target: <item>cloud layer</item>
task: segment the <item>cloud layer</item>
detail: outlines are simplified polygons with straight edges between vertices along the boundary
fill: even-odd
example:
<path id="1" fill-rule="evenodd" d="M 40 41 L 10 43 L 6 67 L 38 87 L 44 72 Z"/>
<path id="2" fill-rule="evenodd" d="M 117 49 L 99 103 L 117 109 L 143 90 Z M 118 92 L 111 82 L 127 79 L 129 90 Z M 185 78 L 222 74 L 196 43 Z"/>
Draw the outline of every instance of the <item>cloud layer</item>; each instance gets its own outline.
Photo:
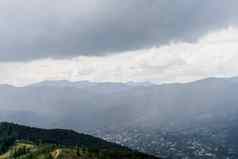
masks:
<path id="1" fill-rule="evenodd" d="M 218 32 L 214 32 L 207 35 L 198 40 L 196 43 L 187 43 L 183 42 L 179 43 L 173 43 L 157 48 L 143 49 L 136 51 L 131 51 L 104 57 L 95 57 L 81 56 L 70 59 L 47 59 L 28 62 L 18 62 L 0 63 L 0 83 L 6 83 L 20 86 L 46 80 L 70 80 L 72 81 L 87 80 L 99 82 L 126 82 L 131 81 L 142 82 L 149 81 L 157 83 L 172 82 L 186 82 L 196 80 L 203 78 L 218 76 L 226 77 L 238 75 L 238 65 L 237 61 L 238 57 L 238 29 L 234 28 L 228 28 Z"/>
<path id="2" fill-rule="evenodd" d="M 150 48 L 169 44 L 171 41 L 190 42 L 196 41 L 200 37 L 209 32 L 229 26 L 235 26 L 238 21 L 238 0 L 140 0 L 129 0 L 125 1 L 113 0 L 97 0 L 93 1 L 73 0 L 33 0 L 29 1 L 7 0 L 1 0 L 0 3 L 0 61 L 18 61 L 33 60 L 43 58 L 58 58 L 73 57 L 82 55 L 87 56 L 98 56 L 128 51 L 133 50 Z"/>

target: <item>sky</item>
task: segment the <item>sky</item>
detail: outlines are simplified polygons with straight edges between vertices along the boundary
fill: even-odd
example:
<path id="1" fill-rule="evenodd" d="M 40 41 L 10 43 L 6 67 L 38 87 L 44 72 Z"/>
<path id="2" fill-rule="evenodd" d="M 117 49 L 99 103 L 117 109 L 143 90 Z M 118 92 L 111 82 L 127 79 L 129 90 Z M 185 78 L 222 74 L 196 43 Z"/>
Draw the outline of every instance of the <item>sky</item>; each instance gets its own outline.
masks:
<path id="1" fill-rule="evenodd" d="M 29 1 L 7 0 L 0 0 L 0 84 L 8 84 L 21 86 L 46 80 L 67 80 L 74 81 L 87 80 L 97 82 L 129 82 L 127 81 L 160 83 L 177 82 L 187 82 L 209 77 L 223 77 L 238 76 L 238 0 L 129 0 L 125 1 L 113 0 L 95 0 L 91 1 L 75 0 L 64 1 L 60 0 L 33 0 Z"/>

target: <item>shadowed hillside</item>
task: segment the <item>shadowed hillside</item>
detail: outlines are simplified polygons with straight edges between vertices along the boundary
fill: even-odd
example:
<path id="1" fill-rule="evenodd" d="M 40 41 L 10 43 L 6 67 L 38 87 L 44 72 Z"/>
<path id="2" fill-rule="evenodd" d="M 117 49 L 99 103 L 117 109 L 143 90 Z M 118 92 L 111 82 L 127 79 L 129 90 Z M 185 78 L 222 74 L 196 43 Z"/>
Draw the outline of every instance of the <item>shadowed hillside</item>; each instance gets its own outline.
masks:
<path id="1" fill-rule="evenodd" d="M 71 130 L 55 129 L 50 130 L 35 128 L 9 123 L 4 122 L 0 124 L 0 149 L 1 155 L 0 159 L 20 158 L 23 159 L 38 158 L 45 159 L 52 158 L 59 159 L 57 158 L 74 159 L 108 159 L 112 158 L 115 159 L 155 159 L 155 157 L 147 155 L 134 151 L 122 146 L 108 142 L 98 138 L 83 134 L 80 134 L 76 132 Z"/>

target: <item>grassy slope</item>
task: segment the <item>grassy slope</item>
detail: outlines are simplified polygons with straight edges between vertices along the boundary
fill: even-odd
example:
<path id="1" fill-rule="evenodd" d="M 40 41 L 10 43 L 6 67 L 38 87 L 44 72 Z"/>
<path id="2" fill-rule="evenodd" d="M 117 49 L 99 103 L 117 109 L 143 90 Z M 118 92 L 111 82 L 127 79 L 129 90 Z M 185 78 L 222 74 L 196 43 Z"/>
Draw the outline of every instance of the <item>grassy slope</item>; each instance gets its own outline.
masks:
<path id="1" fill-rule="evenodd" d="M 106 152 L 104 153 L 99 153 L 77 148 L 68 148 L 59 146 L 47 145 L 46 144 L 40 145 L 31 144 L 22 142 L 18 142 L 18 143 L 11 147 L 5 154 L 1 155 L 0 154 L 0 159 L 12 159 L 14 154 L 18 150 L 23 147 L 28 148 L 28 152 L 23 154 L 16 157 L 16 159 L 108 159 L 112 158 L 111 154 Z M 134 157 L 139 159 L 143 159 L 143 157 Z M 122 158 L 127 158 L 126 156 Z M 132 157 L 127 157 L 130 158 Z"/>
<path id="2" fill-rule="evenodd" d="M 58 159 L 64 158 L 65 159 L 82 159 L 83 156 L 81 157 L 77 155 L 77 151 L 76 149 L 72 149 L 59 147 L 47 145 L 37 145 L 21 142 L 19 144 L 19 142 L 13 146 L 5 153 L 1 155 L 0 154 L 0 159 L 9 159 L 13 158 L 13 154 L 18 150 L 23 147 L 28 148 L 29 151 L 26 153 L 18 156 L 17 159 Z M 84 157 L 87 157 L 85 153 Z"/>

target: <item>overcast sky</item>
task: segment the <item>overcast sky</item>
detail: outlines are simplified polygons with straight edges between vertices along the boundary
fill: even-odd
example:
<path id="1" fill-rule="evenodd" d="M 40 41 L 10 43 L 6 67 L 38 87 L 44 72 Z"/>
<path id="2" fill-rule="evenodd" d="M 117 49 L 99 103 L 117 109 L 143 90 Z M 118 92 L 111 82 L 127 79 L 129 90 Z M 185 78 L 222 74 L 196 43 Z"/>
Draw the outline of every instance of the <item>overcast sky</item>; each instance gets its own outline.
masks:
<path id="1" fill-rule="evenodd" d="M 88 80 L 100 82 L 107 81 L 116 82 L 139 81 L 137 82 L 149 81 L 158 83 L 169 82 L 185 82 L 207 77 L 220 76 L 238 76 L 238 0 L 232 0 L 129 0 L 125 1 L 113 0 L 95 0 L 91 1 L 79 0 L 33 0 L 29 1 L 9 0 L 0 0 L 0 83 L 6 83 L 16 85 L 24 85 L 45 80 Z"/>

